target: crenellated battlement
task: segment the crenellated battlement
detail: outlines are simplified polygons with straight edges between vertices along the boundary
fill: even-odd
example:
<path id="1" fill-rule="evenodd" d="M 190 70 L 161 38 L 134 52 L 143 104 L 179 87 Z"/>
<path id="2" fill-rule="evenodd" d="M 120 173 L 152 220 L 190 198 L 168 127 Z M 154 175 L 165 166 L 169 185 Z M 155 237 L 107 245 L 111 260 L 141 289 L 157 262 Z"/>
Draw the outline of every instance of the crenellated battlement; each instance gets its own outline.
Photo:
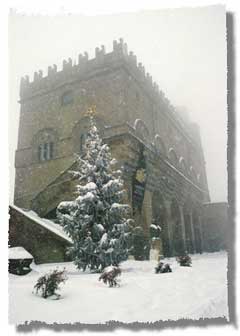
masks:
<path id="1" fill-rule="evenodd" d="M 104 64 L 104 66 L 112 66 L 119 62 L 123 62 L 133 74 L 136 80 L 140 81 L 142 85 L 144 85 L 151 95 L 163 99 L 164 95 L 159 89 L 158 85 L 153 81 L 149 73 L 146 73 L 145 68 L 142 63 L 137 61 L 136 55 L 131 50 L 128 54 L 128 47 L 121 37 L 119 41 L 115 40 L 113 42 L 113 50 L 109 53 L 107 53 L 104 45 L 95 48 L 95 57 L 90 60 L 87 52 L 78 55 L 78 62 L 74 65 L 72 59 L 63 60 L 62 69 L 58 70 L 56 64 L 48 67 L 47 75 L 43 77 L 43 70 L 36 71 L 31 82 L 28 76 L 21 78 L 20 89 L 20 95 L 21 99 L 25 99 L 51 89 L 56 85 L 63 84 L 65 80 L 71 80 L 81 79 L 81 75 L 84 76 Z"/>
<path id="2" fill-rule="evenodd" d="M 37 71 L 39 72 L 34 72 L 34 80 L 35 82 L 41 80 L 43 77 L 43 71 L 41 70 Z"/>
<path id="3" fill-rule="evenodd" d="M 70 58 L 67 59 L 69 60 L 63 60 L 62 67 L 63 72 L 65 70 L 71 70 L 73 65 L 72 59 Z"/>
<path id="4" fill-rule="evenodd" d="M 120 38 L 118 43 L 115 39 L 113 42 L 113 52 L 122 54 L 127 55 L 128 53 L 128 48 L 126 42 L 125 44 L 122 38 Z"/>
<path id="5" fill-rule="evenodd" d="M 130 51 L 128 59 L 130 64 L 135 67 L 137 66 L 137 58 L 135 54 L 131 51 Z"/>
<path id="6" fill-rule="evenodd" d="M 102 69 L 113 69 L 122 65 L 127 69 L 131 76 L 133 78 L 143 87 L 148 94 L 155 102 L 159 109 L 166 111 L 169 116 L 180 124 L 186 131 L 186 123 L 176 111 L 174 107 L 159 88 L 158 84 L 153 81 L 152 77 L 145 69 L 142 63 L 137 61 L 137 57 L 132 51 L 128 52 L 128 46 L 121 37 L 118 41 L 116 40 L 113 41 L 113 49 L 111 52 L 107 53 L 104 45 L 95 48 L 95 57 L 89 60 L 89 54 L 86 52 L 79 54 L 77 62 L 75 62 L 70 58 L 63 60 L 62 65 L 62 69 L 58 70 L 56 64 L 48 67 L 46 76 L 44 78 L 42 69 L 34 73 L 33 79 L 31 82 L 28 76 L 22 77 L 20 85 L 20 96 L 21 100 L 28 99 L 39 94 L 44 94 L 59 86 L 76 81 L 88 78 L 91 73 L 97 74 L 97 72 L 101 73 Z"/>
<path id="7" fill-rule="evenodd" d="M 20 89 L 20 95 L 21 99 L 31 98 L 32 96 L 46 92 L 52 89 L 56 86 L 64 84 L 66 82 L 80 80 L 87 77 L 92 71 L 101 70 L 102 64 L 106 70 L 106 67 L 114 67 L 115 65 L 124 64 L 132 75 L 145 89 L 152 98 L 159 104 L 164 105 L 171 114 L 182 123 L 181 119 L 170 102 L 159 88 L 158 84 L 153 81 L 152 77 L 145 69 L 142 63 L 137 61 L 137 57 L 132 51 L 128 52 L 128 46 L 121 37 L 118 41 L 116 40 L 113 41 L 113 49 L 111 52 L 107 53 L 104 45 L 95 48 L 95 57 L 90 60 L 87 52 L 78 55 L 78 62 L 75 64 L 71 58 L 62 61 L 62 69 L 58 71 L 56 64 L 48 67 L 47 74 L 44 78 L 42 69 L 34 73 L 33 80 L 31 83 L 28 76 L 21 78 Z"/>
<path id="8" fill-rule="evenodd" d="M 106 53 L 104 44 L 103 46 L 102 44 L 101 48 L 97 47 L 95 49 L 95 58 L 98 59 L 102 59 L 105 55 Z"/>
<path id="9" fill-rule="evenodd" d="M 50 76 L 54 76 L 57 72 L 57 65 L 55 64 L 52 66 L 48 66 L 48 74 L 49 78 Z"/>
<path id="10" fill-rule="evenodd" d="M 89 56 L 87 52 L 84 52 L 84 54 L 79 54 L 78 57 L 78 65 L 84 65 L 88 62 Z"/>

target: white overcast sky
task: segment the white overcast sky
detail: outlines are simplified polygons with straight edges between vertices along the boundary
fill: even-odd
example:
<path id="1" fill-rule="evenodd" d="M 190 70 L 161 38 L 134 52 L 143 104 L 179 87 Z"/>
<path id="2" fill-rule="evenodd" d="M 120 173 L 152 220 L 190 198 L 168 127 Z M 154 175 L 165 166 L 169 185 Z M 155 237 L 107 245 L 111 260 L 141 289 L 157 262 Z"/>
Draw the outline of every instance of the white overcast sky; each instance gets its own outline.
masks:
<path id="1" fill-rule="evenodd" d="M 95 47 L 104 44 L 107 52 L 112 50 L 112 41 L 122 36 L 127 43 L 129 49 L 134 52 L 150 74 L 174 105 L 186 107 L 192 120 L 200 125 L 206 163 L 210 194 L 212 202 L 227 201 L 227 87 L 226 24 L 225 8 L 221 6 L 212 6 L 199 8 L 146 11 L 138 13 L 109 15 L 110 16 L 81 16 L 77 15 L 57 16 L 27 16 L 11 13 L 9 21 L 9 44 L 10 52 L 9 67 L 10 71 L 9 82 L 10 99 L 9 104 L 9 129 L 10 173 L 10 200 L 12 200 L 14 184 L 14 153 L 16 148 L 19 116 L 19 84 L 21 76 L 29 75 L 32 80 L 34 71 L 42 69 L 46 75 L 48 65 L 57 64 L 61 70 L 62 60 L 69 57 L 77 60 L 78 54 L 88 50 L 90 58 L 94 57 Z"/>

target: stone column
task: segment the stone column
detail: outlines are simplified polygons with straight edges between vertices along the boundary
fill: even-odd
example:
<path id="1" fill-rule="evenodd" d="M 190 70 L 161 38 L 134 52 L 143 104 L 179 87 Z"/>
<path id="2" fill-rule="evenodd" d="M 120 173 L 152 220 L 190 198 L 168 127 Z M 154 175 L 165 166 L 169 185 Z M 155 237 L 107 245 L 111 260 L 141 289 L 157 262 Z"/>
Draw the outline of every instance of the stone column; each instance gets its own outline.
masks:
<path id="1" fill-rule="evenodd" d="M 146 240 L 147 239 L 149 243 L 149 250 L 147 250 L 146 257 L 149 258 L 150 248 L 150 239 L 149 230 L 150 226 L 152 223 L 152 194 L 149 190 L 145 189 L 143 203 L 142 202 L 142 207 L 140 215 L 140 219 Z"/>
<path id="2" fill-rule="evenodd" d="M 180 215 L 181 232 L 181 234 L 183 243 L 184 251 L 186 251 L 186 239 L 185 226 L 184 215 L 183 206 L 179 205 Z"/>
<path id="3" fill-rule="evenodd" d="M 196 248 L 195 235 L 193 221 L 193 215 L 191 211 L 189 214 L 190 219 L 191 235 L 193 249 L 193 253 L 197 252 L 196 251 Z"/>
<path id="4" fill-rule="evenodd" d="M 203 249 L 203 238 L 202 225 L 201 216 L 198 216 L 198 222 L 200 237 L 200 253 L 202 253 Z"/>
<path id="5" fill-rule="evenodd" d="M 173 222 L 171 212 L 171 202 L 169 201 L 165 201 L 164 206 L 165 204 L 166 214 L 166 218 L 168 231 L 169 241 L 169 251 L 171 256 L 173 256 L 175 253 L 173 243 Z"/>
<path id="6" fill-rule="evenodd" d="M 148 191 L 150 190 L 145 189 L 144 197 L 142 207 L 142 211 L 141 215 L 142 215 L 143 228 L 145 232 L 146 236 L 149 236 L 149 230 L 150 226 L 152 223 L 152 192 Z"/>

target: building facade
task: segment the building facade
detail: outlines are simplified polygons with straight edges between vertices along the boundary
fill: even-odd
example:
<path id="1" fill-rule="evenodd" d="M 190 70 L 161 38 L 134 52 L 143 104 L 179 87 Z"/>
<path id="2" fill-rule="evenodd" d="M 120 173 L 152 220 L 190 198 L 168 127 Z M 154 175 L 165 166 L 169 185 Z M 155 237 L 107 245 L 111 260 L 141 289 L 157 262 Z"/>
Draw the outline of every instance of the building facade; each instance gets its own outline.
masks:
<path id="1" fill-rule="evenodd" d="M 230 225 L 230 221 L 228 221 L 228 214 L 229 208 L 227 202 L 219 202 L 215 203 L 208 203 L 204 204 L 203 221 L 203 228 L 202 226 L 204 245 L 204 250 L 210 252 L 214 252 L 222 250 L 228 250 L 230 245 L 230 239 L 231 233 L 233 229 Z"/>
<path id="2" fill-rule="evenodd" d="M 35 73 L 32 83 L 27 76 L 22 78 L 20 88 L 20 101 L 21 105 L 18 144 L 15 160 L 16 175 L 15 182 L 15 203 L 18 207 L 35 210 L 40 216 L 54 219 L 56 206 L 63 200 L 73 200 L 76 182 L 67 172 L 75 167 L 76 153 L 81 153 L 89 122 L 86 112 L 89 107 L 96 105 L 96 121 L 103 140 L 110 145 L 113 157 L 117 159 L 119 167 L 123 168 L 123 176 L 127 193 L 127 199 L 132 208 L 135 225 L 141 226 L 148 237 L 151 223 L 161 226 L 162 254 L 167 255 L 176 255 L 181 248 L 191 252 L 201 252 L 203 245 L 202 224 L 204 203 L 209 202 L 209 196 L 204 157 L 199 127 L 182 116 L 171 104 L 145 69 L 132 52 L 128 52 L 127 44 L 122 39 L 113 42 L 113 50 L 106 54 L 104 46 L 95 49 L 95 58 L 89 59 L 87 53 L 79 55 L 77 65 L 70 59 L 64 61 L 62 70 L 58 71 L 56 65 L 48 67 L 48 74 L 44 77 L 42 71 Z"/>

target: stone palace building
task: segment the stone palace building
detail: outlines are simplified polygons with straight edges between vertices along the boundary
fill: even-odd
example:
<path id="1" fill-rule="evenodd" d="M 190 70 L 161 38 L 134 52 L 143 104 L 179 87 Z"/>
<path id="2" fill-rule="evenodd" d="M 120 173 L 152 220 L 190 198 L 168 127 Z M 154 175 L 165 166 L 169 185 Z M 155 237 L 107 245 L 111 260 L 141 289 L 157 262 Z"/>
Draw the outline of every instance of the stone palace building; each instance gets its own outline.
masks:
<path id="1" fill-rule="evenodd" d="M 68 172 L 74 168 L 77 153 L 81 153 L 89 122 L 86 112 L 90 106 L 96 105 L 96 121 L 102 138 L 110 145 L 113 157 L 117 159 L 119 165 L 123 170 L 123 176 L 129 203 L 132 208 L 135 225 L 141 226 L 148 237 L 150 224 L 161 225 L 161 253 L 167 256 L 176 255 L 181 247 L 190 252 L 201 252 L 204 247 L 203 220 L 204 204 L 210 202 L 203 150 L 198 124 L 193 123 L 174 107 L 159 88 L 142 64 L 137 62 L 137 58 L 133 52 L 129 52 L 126 43 L 121 39 L 113 42 L 113 51 L 106 53 L 104 46 L 95 49 L 95 58 L 89 60 L 87 52 L 78 56 L 78 62 L 73 63 L 72 59 L 64 60 L 62 70 L 58 71 L 56 65 L 48 67 L 48 74 L 44 77 L 42 71 L 35 72 L 31 83 L 28 76 L 22 78 L 20 88 L 20 117 L 18 143 L 15 160 L 16 175 L 14 204 L 20 208 L 34 210 L 39 216 L 55 220 L 57 204 L 64 200 L 73 200 L 76 182 Z"/>

